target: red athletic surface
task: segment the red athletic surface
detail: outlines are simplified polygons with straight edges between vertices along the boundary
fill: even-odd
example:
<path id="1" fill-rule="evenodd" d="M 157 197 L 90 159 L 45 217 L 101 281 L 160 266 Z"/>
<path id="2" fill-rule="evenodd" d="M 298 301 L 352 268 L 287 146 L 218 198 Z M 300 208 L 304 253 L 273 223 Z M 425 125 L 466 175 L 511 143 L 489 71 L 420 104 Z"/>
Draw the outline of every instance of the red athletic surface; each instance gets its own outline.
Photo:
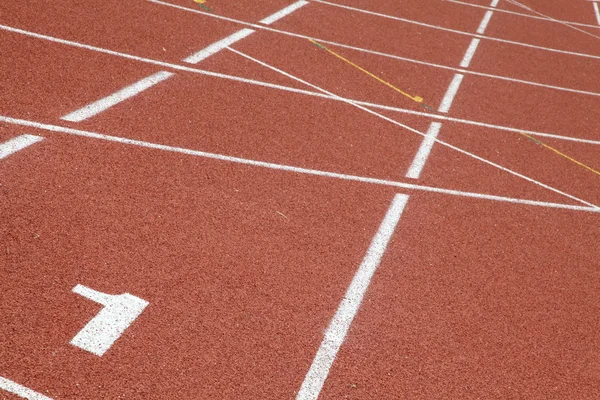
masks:
<path id="1" fill-rule="evenodd" d="M 395 193 L 407 193 L 411 197 L 320 395 L 322 399 L 596 399 L 600 389 L 599 214 L 431 193 L 268 169 L 31 128 L 0 122 L 0 143 L 25 133 L 46 139 L 0 161 L 0 375 L 55 399 L 294 399 L 330 322 Z M 578 205 L 574 201 L 436 143 L 419 180 L 404 178 L 422 137 L 343 102 L 170 69 L 0 30 L 0 115 L 149 142 L 298 167 L 506 197 Z M 140 0 L 91 3 L 73 0 L 36 1 L 0 4 L 0 24 L 151 59 L 189 66 L 180 60 L 239 29 L 241 25 Z M 600 97 L 466 74 L 447 116 L 577 138 L 599 140 Z M 271 25 L 275 28 L 421 61 L 457 67 L 472 38 L 313 2 Z M 420 112 L 426 109 L 303 39 L 258 30 L 231 47 L 339 96 Z M 594 204 L 600 204 L 599 176 L 514 132 L 443 121 L 439 139 Z M 600 94 L 599 60 L 482 39 L 470 70 Z M 78 283 L 109 294 L 131 293 L 151 303 L 103 357 L 94 356 L 68 343 L 101 308 L 70 290 Z M 331 49 L 437 109 L 455 72 L 329 45 Z M 600 40 L 555 23 L 495 12 L 484 35 L 552 48 L 600 56 Z M 336 0 L 341 4 L 474 34 L 486 10 L 438 0 L 364 1 Z M 225 50 L 192 67 L 310 91 L 319 91 Z M 160 70 L 175 72 L 175 76 L 88 120 L 74 124 L 59 120 L 62 116 Z M 207 0 L 214 13 L 254 23 L 293 2 L 278 0 L 224 2 Z M 522 0 L 525 4 L 554 18 L 595 24 L 590 2 Z M 600 171 L 600 145 L 539 137 L 542 142 Z M 376 112 L 425 133 L 434 118 L 387 110 Z M 174 4 L 202 11 L 193 1 L 172 0 Z M 498 7 L 523 13 L 527 11 L 501 0 Z M 0 399 L 18 398 L 0 390 Z"/>

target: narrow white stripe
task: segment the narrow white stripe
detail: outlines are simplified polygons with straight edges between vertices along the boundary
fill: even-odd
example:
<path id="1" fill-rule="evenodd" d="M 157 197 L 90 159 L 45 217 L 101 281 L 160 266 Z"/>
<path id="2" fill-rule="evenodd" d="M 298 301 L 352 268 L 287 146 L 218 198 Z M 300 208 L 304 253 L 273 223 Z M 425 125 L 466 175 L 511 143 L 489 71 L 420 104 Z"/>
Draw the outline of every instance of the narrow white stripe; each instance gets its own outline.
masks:
<path id="1" fill-rule="evenodd" d="M 489 160 L 439 139 L 434 140 L 444 146 L 508 173 L 553 192 L 592 207 L 600 209 L 600 207 L 569 194 L 510 169 L 502 166 Z M 279 73 L 290 78 L 320 91 L 331 96 L 337 96 L 342 102 L 344 100 L 335 94 L 275 67 L 232 48 L 227 49 L 231 51 Z M 394 125 L 405 129 L 421 136 L 427 135 L 409 126 L 355 103 L 349 101 L 345 101 L 352 106 L 393 124 Z"/>
<path id="2" fill-rule="evenodd" d="M 322 177 L 380 185 L 457 196 L 510 203 L 587 212 L 600 212 L 600 208 L 593 205 L 587 206 L 580 206 L 561 203 L 554 203 L 534 200 L 522 199 L 456 190 L 408 183 L 403 182 L 324 171 L 254 160 L 170 146 L 102 134 L 98 133 L 14 118 L 0 115 L 0 122 L 13 124 L 89 138 L 159 150 L 172 152 L 229 162 L 277 170 Z"/>
<path id="3" fill-rule="evenodd" d="M 1 144 L 0 145 L 0 159 L 6 158 L 10 155 L 15 153 L 33 144 L 43 140 L 45 138 L 41 137 L 32 135 L 25 134 L 9 140 Z"/>
<path id="4" fill-rule="evenodd" d="M 307 4 L 308 4 L 308 1 L 300 0 L 296 2 L 269 16 L 260 21 L 260 22 L 264 24 L 269 25 L 284 17 L 288 15 Z"/>
<path id="5" fill-rule="evenodd" d="M 510 14 L 533 19 L 542 20 L 548 20 L 547 18 L 543 17 L 506 10 L 496 8 L 495 11 L 503 13 Z M 598 28 L 598 26 L 584 23 L 569 21 L 552 19 L 551 21 L 564 24 L 581 26 L 594 28 Z M 462 0 L 443 0 L 450 2 L 462 5 L 468 6 L 485 9 L 491 9 L 491 7 L 460 1 Z"/>
<path id="6" fill-rule="evenodd" d="M 174 75 L 172 72 L 161 71 L 142 79 L 108 96 L 87 105 L 60 118 L 63 120 L 74 122 L 80 122 L 96 115 L 124 101 L 137 95 L 142 92 Z"/>
<path id="7" fill-rule="evenodd" d="M 405 176 L 412 179 L 418 179 L 424 167 L 438 135 L 442 124 L 438 122 L 432 122 L 428 130 L 427 135 L 423 139 L 421 144 L 412 162 L 406 175 Z"/>
<path id="8" fill-rule="evenodd" d="M 598 4 L 599 3 L 594 2 L 593 5 L 595 12 L 598 23 L 600 26 L 600 10 Z"/>
<path id="9" fill-rule="evenodd" d="M 492 0 L 490 7 L 495 8 L 496 8 L 499 2 L 499 0 Z"/>
<path id="10" fill-rule="evenodd" d="M 313 1 L 337 7 L 351 10 L 362 13 L 369 14 L 400 21 L 415 25 L 427 27 L 429 28 L 457 34 L 469 36 L 503 43 L 507 43 L 519 46 L 537 49 L 556 53 L 567 54 L 575 56 L 596 59 L 600 59 L 600 55 L 596 55 L 552 48 L 498 38 L 496 37 L 486 36 L 444 27 L 407 19 L 374 12 L 334 3 L 322 0 L 313 0 Z M 168 3 L 164 3 L 159 0 L 147 0 L 157 4 L 172 5 Z M 198 11 L 202 14 L 219 18 L 218 16 Z M 589 35 L 596 37 L 596 36 L 586 32 Z"/>
<path id="11" fill-rule="evenodd" d="M 473 38 L 460 64 L 460 66 L 464 68 L 468 68 L 480 41 L 480 39 L 474 38 Z"/>
<path id="12" fill-rule="evenodd" d="M 476 32 L 479 34 L 483 35 L 491 18 L 493 14 L 493 12 L 494 11 L 488 10 L 485 14 Z"/>
<path id="13" fill-rule="evenodd" d="M 524 128 L 516 128 L 457 118 L 406 109 L 350 99 L 337 96 L 332 96 L 317 92 L 305 90 L 224 74 L 204 70 L 145 58 L 57 38 L 6 26 L 0 24 L 0 29 L 51 42 L 58 43 L 136 61 L 201 75 L 214 77 L 299 94 L 338 101 L 351 102 L 365 106 L 413 115 L 420 115 L 439 120 L 455 122 L 510 132 L 522 132 L 532 135 L 595 145 L 599 145 L 600 141 L 535 131 Z M 427 65 L 468 74 L 519 83 L 528 85 L 598 97 L 600 93 L 582 91 L 574 89 L 548 85 L 500 76 L 480 73 L 469 70 L 427 63 L 421 61 L 408 59 L 384 53 L 375 52 L 350 46 L 348 47 L 356 50 L 423 65 Z M 337 45 L 341 47 L 346 46 L 321 40 L 321 42 Z"/>
<path id="14" fill-rule="evenodd" d="M 196 64 L 205 59 L 238 41 L 248 36 L 254 32 L 254 30 L 246 28 L 234 33 L 227 37 L 218 41 L 199 51 L 193 54 L 182 60 L 182 61 L 193 64 Z"/>
<path id="15" fill-rule="evenodd" d="M 444 113 L 448 112 L 451 106 L 459 88 L 462 81 L 464 75 L 456 73 L 454 76 L 446 92 L 438 109 L 438 112 Z"/>
<path id="16" fill-rule="evenodd" d="M 324 337 L 308 372 L 297 395 L 295 400 L 316 400 L 319 395 L 331 367 L 356 315 L 374 274 L 379 266 L 409 198 L 407 194 L 396 194 L 378 230 L 373 238 L 364 258 L 353 278 L 342 300 L 325 333 Z"/>
<path id="17" fill-rule="evenodd" d="M 268 87 L 281 89 L 286 87 L 268 83 L 204 70 L 155 60 L 132 55 L 76 42 L 66 40 L 6 26 L 0 24 L 0 29 L 32 37 L 39 39 L 106 54 L 159 66 L 172 68 L 172 69 L 228 79 L 253 84 L 257 84 Z M 533 86 L 568 92 L 594 96 L 600 96 L 600 93 L 581 90 L 511 78 L 497 75 L 489 74 L 422 61 L 347 45 L 321 39 L 314 39 L 320 42 L 366 53 L 422 65 L 474 75 L 512 82 L 516 82 Z M 308 39 L 310 37 L 256 25 L 260 28 L 290 36 Z M 290 88 L 290 92 L 297 90 Z"/>
<path id="18" fill-rule="evenodd" d="M 29 400 L 53 400 L 50 398 L 45 396 L 17 383 L 3 377 L 0 377 L 0 389 L 4 390 Z"/>

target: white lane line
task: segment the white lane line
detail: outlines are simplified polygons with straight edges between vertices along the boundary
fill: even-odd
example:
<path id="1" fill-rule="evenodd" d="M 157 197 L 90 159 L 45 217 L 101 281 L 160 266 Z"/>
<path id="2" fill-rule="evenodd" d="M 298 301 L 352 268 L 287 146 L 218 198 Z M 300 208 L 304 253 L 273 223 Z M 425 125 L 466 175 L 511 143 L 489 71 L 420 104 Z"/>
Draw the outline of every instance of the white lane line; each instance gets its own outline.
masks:
<path id="1" fill-rule="evenodd" d="M 75 47 L 132 60 L 200 75 L 214 77 L 288 92 L 337 101 L 348 101 L 369 107 L 413 115 L 423 116 L 435 119 L 454 122 L 509 132 L 523 132 L 531 135 L 594 145 L 600 145 L 600 140 L 580 138 L 530 130 L 525 128 L 516 128 L 465 119 L 449 117 L 444 115 L 435 114 L 379 104 L 336 96 L 330 96 L 322 93 L 294 88 L 220 73 L 145 58 L 79 43 L 0 25 L 0 29 L 52 42 Z M 588 92 L 525 81 L 510 78 L 478 73 L 469 70 L 443 66 L 438 67 L 463 73 L 504 80 L 534 86 L 595 96 L 600 96 L 600 93 Z M 396 58 L 398 57 L 380 53 L 380 55 Z M 414 61 L 418 63 L 427 64 L 420 62 Z"/>
<path id="2" fill-rule="evenodd" d="M 476 32 L 481 35 L 483 35 L 484 34 L 486 29 L 493 14 L 493 11 L 489 10 L 485 13 L 485 14 Z"/>
<path id="3" fill-rule="evenodd" d="M 424 137 L 422 142 L 413 160 L 405 177 L 413 179 L 418 179 L 424 167 L 432 149 L 441 128 L 442 124 L 438 122 L 432 122 L 427 132 L 427 136 Z"/>
<path id="4" fill-rule="evenodd" d="M 267 17 L 259 22 L 264 24 L 269 25 L 284 17 L 288 15 L 307 4 L 308 4 L 308 1 L 300 0 L 296 2 Z"/>
<path id="5" fill-rule="evenodd" d="M 500 9 L 495 9 L 495 11 L 503 13 L 510 14 L 533 19 L 548 21 L 548 18 L 542 17 L 521 13 L 513 11 Z M 584 23 L 569 21 L 553 19 L 549 21 L 565 24 L 581 26 L 585 27 L 598 28 L 598 26 Z M 475 4 L 469 2 L 465 2 L 458 0 L 442 0 L 449 2 L 458 4 L 468 6 L 485 9 L 490 9 L 492 7 Z M 494 7 L 498 4 L 496 3 Z"/>
<path id="6" fill-rule="evenodd" d="M 600 10 L 598 4 L 599 3 L 594 2 L 593 5 L 595 12 L 598 24 L 599 26 L 600 24 Z"/>
<path id="7" fill-rule="evenodd" d="M 459 88 L 463 79 L 464 75 L 456 73 L 454 76 L 446 92 L 438 109 L 438 112 L 444 113 L 448 113 L 451 106 Z"/>
<path id="8" fill-rule="evenodd" d="M 123 88 L 116 92 L 108 96 L 91 103 L 60 118 L 63 120 L 74 122 L 80 122 L 96 115 L 126 100 L 135 96 L 174 75 L 172 72 L 160 71 Z"/>
<path id="9" fill-rule="evenodd" d="M 435 139 L 435 142 L 439 143 L 444 146 L 496 168 L 529 182 L 553 192 L 586 205 L 600 209 L 600 207 L 569 194 L 522 174 L 493 162 L 489 160 L 439 139 Z M 306 85 L 312 88 L 329 95 L 338 97 L 342 102 L 344 100 L 335 94 L 275 67 L 232 48 L 227 48 L 231 51 L 281 74 Z M 405 129 L 421 136 L 426 136 L 426 134 L 405 124 L 399 122 L 360 105 L 349 101 L 344 102 L 388 122 L 394 125 Z"/>
<path id="10" fill-rule="evenodd" d="M 425 27 L 437 30 L 483 39 L 525 47 L 552 52 L 571 55 L 585 58 L 600 59 L 600 55 L 596 55 L 571 51 L 548 47 L 541 46 L 515 41 L 490 36 L 486 36 L 476 33 L 472 33 L 458 30 L 425 23 L 398 17 L 370 11 L 334 3 L 322 0 L 314 0 L 312 1 L 317 2 L 362 13 L 369 14 L 385 18 Z M 157 4 L 169 4 L 158 0 L 147 0 Z M 212 14 L 200 12 L 205 15 L 210 15 Z M 590 35 L 595 37 L 597 36 L 587 33 Z M 218 16 L 212 15 L 214 17 Z"/>
<path id="11" fill-rule="evenodd" d="M 152 149 L 177 153 L 251 166 L 315 176 L 386 186 L 469 198 L 551 208 L 600 213 L 600 207 L 592 205 L 584 206 L 516 198 L 486 194 L 442 188 L 376 178 L 359 176 L 327 171 L 318 170 L 254 160 L 219 154 L 171 146 L 114 136 L 26 120 L 0 115 L 0 122 L 31 127 L 39 129 L 112 142 Z"/>
<path id="12" fill-rule="evenodd" d="M 250 83 L 261 82 L 249 79 L 218 73 L 208 71 L 137 56 L 80 43 L 15 28 L 0 24 L 0 30 L 3 30 L 39 39 L 106 54 L 159 66 L 171 68 L 177 70 L 224 78 Z M 495 79 L 518 83 L 555 90 L 600 97 L 600 93 L 575 89 L 523 80 L 496 75 L 483 73 L 460 68 L 442 65 L 375 51 L 315 38 L 314 40 L 324 43 L 365 53 L 436 68 Z M 309 39 L 308 36 L 299 35 L 284 31 L 281 31 L 268 28 L 278 33 L 294 37 Z M 264 86 L 275 87 L 282 87 L 280 86 L 263 82 Z"/>
<path id="13" fill-rule="evenodd" d="M 319 396 L 321 390 L 339 350 L 357 313 L 374 275 L 379 266 L 409 198 L 406 194 L 396 194 L 378 230 L 372 240 L 364 258 L 355 274 L 328 327 L 316 355 L 296 397 L 296 400 L 316 400 Z"/>
<path id="14" fill-rule="evenodd" d="M 31 400 L 52 400 L 52 399 L 28 388 L 6 378 L 0 376 L 0 388 L 6 391 L 26 399 Z"/>
<path id="15" fill-rule="evenodd" d="M 199 51 L 189 56 L 182 60 L 182 61 L 193 64 L 196 64 L 220 51 L 230 45 L 248 36 L 254 32 L 254 30 L 246 28 L 234 33 L 227 37 L 218 41 Z"/>
<path id="16" fill-rule="evenodd" d="M 0 144 L 0 160 L 5 158 L 12 154 L 43 140 L 45 138 L 39 136 L 24 134 L 9 140 L 5 142 Z"/>
<path id="17" fill-rule="evenodd" d="M 460 67 L 467 68 L 468 68 L 480 41 L 480 39 L 474 38 L 473 38 L 460 64 Z"/>

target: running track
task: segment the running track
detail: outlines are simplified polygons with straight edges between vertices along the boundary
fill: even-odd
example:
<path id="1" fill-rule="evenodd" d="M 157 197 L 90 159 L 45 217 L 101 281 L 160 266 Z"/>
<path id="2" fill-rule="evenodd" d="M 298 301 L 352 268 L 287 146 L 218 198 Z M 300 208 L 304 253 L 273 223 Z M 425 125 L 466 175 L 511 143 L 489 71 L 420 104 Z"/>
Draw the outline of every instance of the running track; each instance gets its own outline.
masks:
<path id="1" fill-rule="evenodd" d="M 600 392 L 600 175 L 572 161 L 600 170 L 600 13 L 597 2 L 582 0 L 310 0 L 207 1 L 201 5 L 191 0 L 107 0 L 100 2 L 33 0 L 0 4 L 0 398 L 9 399 L 597 399 Z M 310 38 L 412 96 L 423 97 L 423 103 L 411 100 L 310 42 Z M 571 157 L 564 157 L 530 138 Z"/>

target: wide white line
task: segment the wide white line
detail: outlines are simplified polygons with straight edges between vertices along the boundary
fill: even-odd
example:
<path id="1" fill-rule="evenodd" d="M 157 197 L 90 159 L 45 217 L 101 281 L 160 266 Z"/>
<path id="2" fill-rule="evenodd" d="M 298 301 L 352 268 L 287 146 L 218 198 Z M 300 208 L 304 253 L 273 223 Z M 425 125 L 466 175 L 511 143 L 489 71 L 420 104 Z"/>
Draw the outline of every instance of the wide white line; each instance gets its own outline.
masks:
<path id="1" fill-rule="evenodd" d="M 297 395 L 295 400 L 316 400 L 319 396 L 321 390 L 339 350 L 357 313 L 374 275 L 379 266 L 409 198 L 406 194 L 396 194 L 378 230 L 372 240 L 365 256 L 354 276 L 329 325 L 314 359 Z"/>
<path id="2" fill-rule="evenodd" d="M 459 118 L 454 118 L 443 115 L 435 114 L 379 104 L 336 96 L 330 96 L 322 93 L 289 87 L 251 79 L 208 71 L 196 68 L 149 59 L 115 51 L 35 33 L 11 27 L 0 25 L 0 30 L 3 30 L 57 43 L 115 56 L 136 61 L 196 74 L 224 79 L 288 92 L 338 101 L 350 101 L 364 106 L 407 114 L 423 116 L 435 119 L 494 129 L 509 132 L 523 132 L 531 135 L 594 145 L 600 145 L 600 140 L 586 139 L 530 130 L 523 128 L 516 128 Z M 600 93 L 584 92 L 573 89 L 558 87 L 503 77 L 473 72 L 467 69 L 463 69 L 431 64 L 440 68 L 486 77 L 507 80 L 513 82 L 595 96 L 600 96 Z M 379 53 L 383 56 L 401 59 L 400 57 Z M 428 63 L 407 59 L 409 61 L 429 65 Z"/>
<path id="3" fill-rule="evenodd" d="M 284 35 L 305 39 L 312 39 L 324 44 L 328 44 L 356 51 L 404 61 L 420 65 L 422 65 L 469 74 L 513 82 L 517 82 L 530 85 L 564 91 L 595 96 L 600 96 L 600 93 L 545 84 L 496 75 L 483 73 L 419 60 L 404 57 L 358 47 L 318 38 L 312 38 L 308 36 L 264 26 L 250 23 L 216 15 L 197 10 L 162 2 L 158 0 L 147 0 L 150 2 L 171 7 L 185 11 L 199 14 L 257 28 Z"/>
<path id="4" fill-rule="evenodd" d="M 435 187 L 361 176 L 305 168 L 254 160 L 165 145 L 103 134 L 21 119 L 0 115 L 0 122 L 7 123 L 78 136 L 152 149 L 177 153 L 240 164 L 308 175 L 393 187 L 477 199 L 551 208 L 600 213 L 600 208 L 593 205 L 587 206 L 582 206 L 567 204 L 515 198 Z"/>
<path id="5" fill-rule="evenodd" d="M 345 100 L 335 94 L 275 67 L 232 48 L 227 48 L 231 51 L 239 55 L 255 62 L 292 79 L 297 81 L 331 96 L 337 96 L 341 100 L 354 107 L 364 111 L 379 118 L 417 134 L 421 136 L 426 136 L 426 134 L 405 124 L 399 122 L 353 102 Z M 586 205 L 600 209 L 600 207 L 550 186 L 527 176 L 505 167 L 458 147 L 436 138 L 435 142 L 439 143 L 444 146 L 489 165 L 534 184 Z"/>
<path id="6" fill-rule="evenodd" d="M 269 25 L 284 17 L 288 15 L 307 4 L 308 4 L 308 1 L 300 0 L 296 2 L 269 16 L 259 22 L 264 24 Z"/>
<path id="7" fill-rule="evenodd" d="M 42 141 L 44 138 L 39 136 L 24 134 L 9 140 L 5 142 L 0 144 L 0 160 L 5 158 L 35 143 Z"/>
<path id="8" fill-rule="evenodd" d="M 594 2 L 593 5 L 595 12 L 598 23 L 599 26 L 600 24 L 600 10 L 598 4 L 599 3 Z"/>
<path id="9" fill-rule="evenodd" d="M 554 20 L 549 20 L 546 18 L 517 12 L 508 10 L 500 9 L 495 9 L 495 11 L 503 13 L 515 15 L 528 18 L 540 20 L 549 21 L 571 25 L 583 26 L 584 27 L 598 28 L 598 26 L 590 24 L 583 23 L 570 21 L 560 20 L 552 19 Z M 468 6 L 485 9 L 492 9 L 491 7 L 482 5 L 475 4 L 458 0 L 442 0 L 449 2 L 458 4 Z"/>
<path id="10" fill-rule="evenodd" d="M 547 47 L 526 43 L 477 34 L 439 26 L 389 15 L 370 11 L 357 8 L 334 3 L 322 0 L 312 0 L 312 1 L 321 3 L 358 12 L 395 20 L 415 25 L 457 34 L 504 43 L 541 50 L 558 53 L 571 55 L 581 57 L 596 59 L 600 59 L 600 55 L 595 55 Z M 156 0 L 147 0 L 159 4 L 163 4 L 163 2 Z"/>
<path id="11" fill-rule="evenodd" d="M 172 72 L 160 71 L 127 86 L 112 94 L 87 105 L 60 118 L 63 120 L 74 122 L 80 122 L 96 115 L 128 99 L 133 97 L 155 85 L 169 78 L 174 75 Z"/>
<path id="12" fill-rule="evenodd" d="M 14 394 L 26 399 L 31 400 L 52 400 L 52 399 L 17 383 L 6 378 L 0 376 L 0 388 L 6 391 Z"/>
<path id="13" fill-rule="evenodd" d="M 418 179 L 424 167 L 438 135 L 441 128 L 442 124 L 438 122 L 432 122 L 427 132 L 427 136 L 424 137 L 422 142 L 413 160 L 405 177 L 413 179 Z"/>
<path id="14" fill-rule="evenodd" d="M 227 37 L 218 41 L 199 51 L 189 56 L 182 60 L 182 61 L 193 64 L 196 64 L 220 51 L 230 45 L 248 36 L 254 32 L 254 30 L 246 28 L 234 33 Z"/>
<path id="15" fill-rule="evenodd" d="M 464 68 L 468 68 L 480 41 L 480 39 L 474 38 L 473 38 L 460 64 L 460 66 Z"/>
<path id="16" fill-rule="evenodd" d="M 451 106 L 459 88 L 462 81 L 464 75 L 456 73 L 454 76 L 446 92 L 438 109 L 438 112 L 444 113 L 448 112 Z"/>
<path id="17" fill-rule="evenodd" d="M 488 10 L 485 14 L 476 32 L 479 34 L 483 35 L 484 34 L 488 24 L 493 14 L 493 11 L 489 10 Z"/>
<path id="18" fill-rule="evenodd" d="M 495 8 L 496 8 L 499 2 L 499 0 L 493 0 L 490 6 L 490 7 Z"/>

